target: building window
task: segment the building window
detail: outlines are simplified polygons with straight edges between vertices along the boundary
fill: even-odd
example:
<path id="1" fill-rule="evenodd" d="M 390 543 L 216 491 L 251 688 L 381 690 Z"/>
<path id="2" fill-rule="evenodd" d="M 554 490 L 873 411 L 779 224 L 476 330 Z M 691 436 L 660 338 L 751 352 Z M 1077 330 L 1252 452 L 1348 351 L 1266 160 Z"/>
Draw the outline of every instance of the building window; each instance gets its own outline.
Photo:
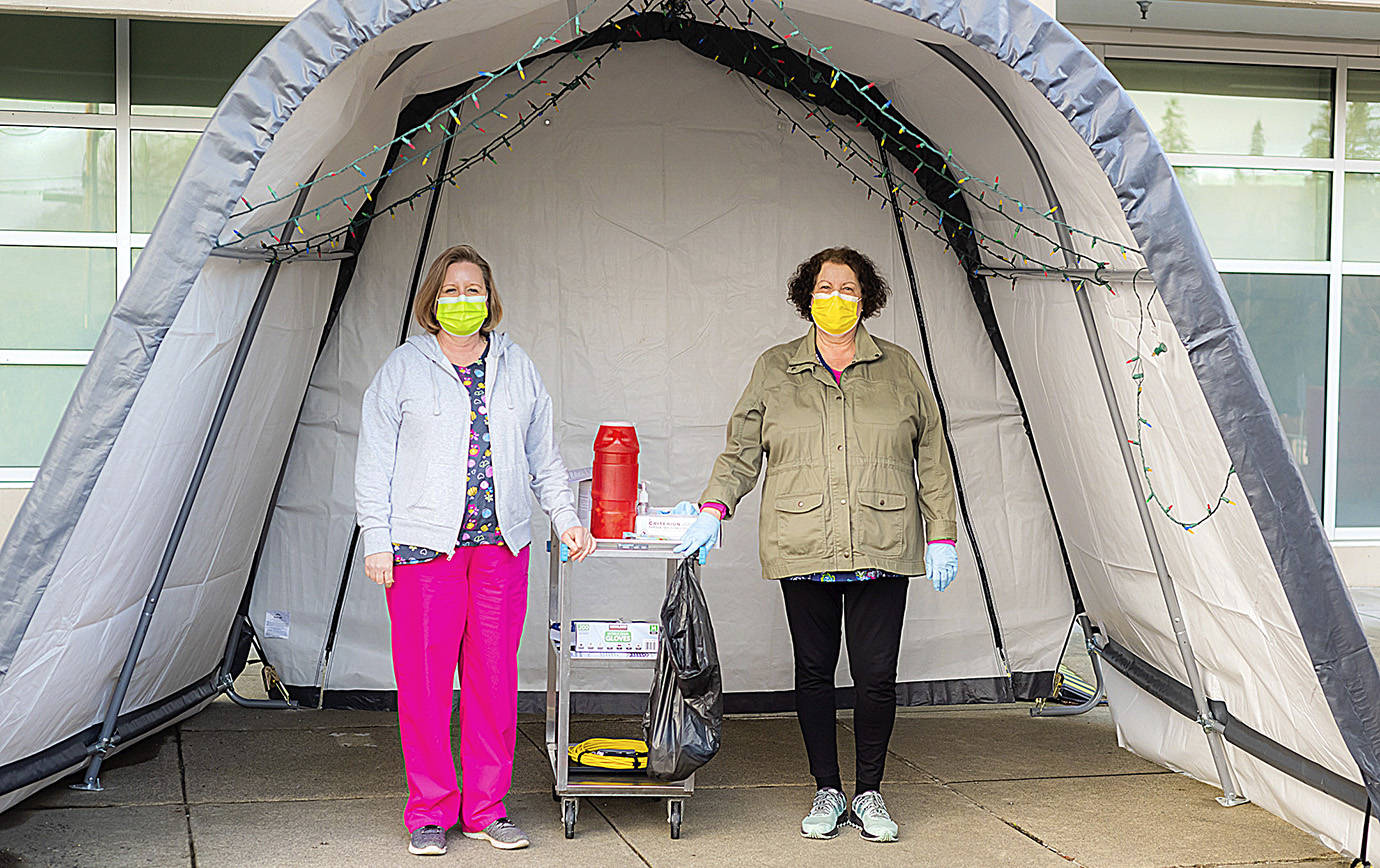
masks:
<path id="1" fill-rule="evenodd" d="M 1343 241 L 1344 259 L 1353 262 L 1380 263 L 1380 173 L 1356 173 L 1348 172 L 1345 179 L 1345 206 L 1343 222 Z"/>
<path id="2" fill-rule="evenodd" d="M 30 484 L 93 345 L 208 118 L 239 73 L 278 30 L 272 26 L 0 14 L 0 31 L 7 36 L 7 49 L 0 61 L 0 164 L 6 167 L 0 186 L 0 299 L 11 315 L 0 320 L 0 487 Z"/>
<path id="3" fill-rule="evenodd" d="M 1330 173 L 1313 171 L 1186 166 L 1176 168 L 1176 174 L 1196 220 L 1214 256 L 1223 259 L 1271 259 L 1315 261 L 1328 259 L 1328 234 L 1330 211 Z"/>
<path id="4" fill-rule="evenodd" d="M 1380 158 L 1380 70 L 1357 70 L 1349 70 L 1348 80 L 1345 157 L 1349 158 L 1375 160 Z"/>
<path id="5" fill-rule="evenodd" d="M 116 28 L 114 20 L 12 15 L 0 15 L 0 27 L 6 35 L 6 49 L 0 59 L 0 110 L 19 110 L 76 113 L 114 114 L 116 99 Z"/>
<path id="6" fill-rule="evenodd" d="M 1167 152 L 1179 154 L 1240 155 L 1291 157 L 1330 157 L 1332 133 L 1332 73 L 1331 69 L 1127 59 L 1108 61 L 1108 65 L 1150 123 L 1160 144 Z"/>
<path id="7" fill-rule="evenodd" d="M 1324 275 L 1259 274 L 1222 273 L 1223 280 L 1250 343 L 1293 454 L 1316 506 L 1323 502 L 1325 381 L 1328 278 Z"/>
<path id="8" fill-rule="evenodd" d="M 1340 403 L 1337 485 L 1337 524 L 1341 527 L 1380 527 L 1380 453 L 1376 448 L 1376 433 L 1380 428 L 1380 276 L 1348 276 L 1342 282 L 1342 329 L 1340 353 Z"/>
<path id="9" fill-rule="evenodd" d="M 1201 60 L 1170 61 L 1116 56 L 1119 49 L 1107 47 L 1107 65 L 1131 95 L 1166 150 L 1250 342 L 1291 449 L 1328 530 L 1334 538 L 1380 539 L 1380 466 L 1370 436 L 1380 425 L 1380 69 L 1352 68 L 1373 61 L 1321 56 L 1315 66 L 1284 66 L 1260 56 L 1258 63 L 1223 63 L 1207 52 Z"/>

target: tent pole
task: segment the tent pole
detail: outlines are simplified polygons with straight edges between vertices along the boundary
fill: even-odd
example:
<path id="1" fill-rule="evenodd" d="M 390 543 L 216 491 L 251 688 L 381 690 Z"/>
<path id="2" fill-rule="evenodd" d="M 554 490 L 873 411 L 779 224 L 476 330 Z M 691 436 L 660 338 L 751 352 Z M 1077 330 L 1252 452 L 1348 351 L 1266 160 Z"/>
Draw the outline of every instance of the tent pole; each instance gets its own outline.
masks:
<path id="1" fill-rule="evenodd" d="M 240 697 L 234 688 L 234 661 L 245 635 L 257 645 L 258 639 L 249 616 L 249 608 L 254 581 L 264 550 L 269 522 L 279 497 L 286 467 L 287 457 L 291 451 L 301 414 L 301 402 L 299 408 L 270 498 L 270 502 L 246 579 L 246 585 L 236 617 L 232 623 L 217 683 L 226 690 L 227 696 L 238 704 L 256 703 L 258 707 L 281 709 L 299 708 L 295 701 L 261 700 L 251 700 Z M 320 163 L 308 178 L 308 184 L 316 180 L 321 168 Z M 313 369 L 320 356 L 324 338 L 319 344 Z M 260 646 L 260 655 L 265 666 L 269 665 Z M 327 328 L 331 319 L 328 314 Z"/>
<path id="2" fill-rule="evenodd" d="M 1066 268 L 1061 270 L 1061 275 L 1096 281 L 1119 282 L 1131 282 L 1139 279 L 1143 280 L 1145 269 L 1088 269 Z M 1025 277 L 1046 277 L 1049 273 L 1047 269 L 1031 268 L 992 267 L 985 266 L 975 269 L 976 276 L 1010 279 Z"/>
<path id="3" fill-rule="evenodd" d="M 1127 474 L 1156 573 L 1171 620 L 1176 641 L 1194 699 L 1198 723 L 1204 730 L 1223 791 L 1216 801 L 1227 807 L 1242 804 L 1250 800 L 1239 793 L 1226 754 L 1222 734 L 1224 727 L 1212 714 L 1209 708 L 1201 675 L 1189 638 L 1178 594 L 1168 570 L 1143 490 L 1138 470 L 1116 400 L 1114 388 L 1086 290 L 1074 292 L 1079 311 Z M 1061 235 L 1068 234 L 1067 228 L 1060 224 Z M 1070 237 L 1063 243 L 1071 248 L 1073 241 Z"/>
<path id="4" fill-rule="evenodd" d="M 113 746 L 116 721 L 130 684 L 137 659 L 146 638 L 151 621 L 189 517 L 255 334 L 280 267 L 280 262 L 270 262 L 254 302 L 197 462 L 167 543 L 152 586 L 149 591 L 114 691 L 107 706 L 99 736 L 90 749 L 93 757 L 83 782 L 72 786 L 75 790 L 100 791 L 99 773 L 104 758 Z"/>
<path id="5" fill-rule="evenodd" d="M 454 120 L 447 120 L 444 128 L 447 136 L 442 145 L 437 172 L 428 199 L 427 210 L 418 242 L 418 247 L 406 302 L 402 312 L 396 345 L 401 346 L 406 340 L 416 294 L 420 284 L 443 185 L 440 180 L 449 165 L 455 126 Z M 349 585 L 349 577 L 361 530 L 356 522 L 353 528 L 343 565 L 332 615 L 319 660 L 317 678 L 319 682 L 318 707 L 324 707 L 324 697 L 330 660 Z"/>
<path id="6" fill-rule="evenodd" d="M 155 610 L 223 424 L 232 398 L 245 365 L 250 348 L 282 264 L 274 260 L 268 266 L 249 314 L 224 386 L 216 407 L 198 459 L 168 540 L 152 585 L 149 591 L 116 685 L 105 711 L 104 719 L 96 742 L 89 749 L 93 757 L 83 782 L 72 786 L 73 790 L 100 791 L 99 772 L 116 739 L 114 733 L 119 712 L 126 695 Z M 292 217 L 299 215 L 307 193 L 305 187 L 297 198 Z"/>
<path id="7" fill-rule="evenodd" d="M 1193 696 L 1198 724 L 1203 728 L 1223 792 L 1216 800 L 1226 808 L 1250 801 L 1239 792 L 1225 749 L 1222 724 L 1211 713 L 1201 675 L 1189 638 L 1178 595 L 1168 570 L 1142 487 L 1137 464 L 1132 453 L 1108 368 L 1087 291 L 1074 291 L 1074 295 L 1127 475 L 1135 500 L 1139 517 L 1172 625 L 1176 642 Z M 987 81 L 947 45 L 924 43 L 966 76 L 989 100 L 1006 121 L 1026 152 L 1051 208 L 1059 206 L 1059 200 L 1038 152 L 1006 103 Z M 1070 252 L 1074 244 L 1070 231 L 1064 222 L 1056 222 L 1066 266 L 1073 268 L 1078 264 Z"/>
<path id="8" fill-rule="evenodd" d="M 892 169 L 886 150 L 879 137 L 874 135 L 883 169 L 887 176 L 889 198 L 899 245 L 906 270 L 926 371 L 939 413 L 944 440 L 950 454 L 960 514 L 963 520 L 962 528 L 972 546 L 976 571 L 985 602 L 997 655 L 1006 674 L 1006 682 L 1010 684 L 1010 665 L 987 570 L 970 514 L 968 501 L 964 488 L 959 456 L 951 437 L 946 406 L 934 363 L 927 325 L 918 289 L 918 282 L 894 183 L 891 179 Z"/>

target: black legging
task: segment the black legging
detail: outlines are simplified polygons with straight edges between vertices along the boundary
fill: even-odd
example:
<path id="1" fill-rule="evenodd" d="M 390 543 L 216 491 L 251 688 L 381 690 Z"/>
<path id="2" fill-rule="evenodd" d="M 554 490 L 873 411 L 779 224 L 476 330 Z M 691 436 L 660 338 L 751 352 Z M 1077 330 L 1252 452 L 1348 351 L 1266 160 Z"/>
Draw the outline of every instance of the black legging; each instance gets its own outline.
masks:
<path id="1" fill-rule="evenodd" d="M 840 624 L 845 626 L 850 668 L 855 687 L 854 722 L 856 745 L 856 792 L 879 789 L 896 710 L 896 674 L 908 579 L 900 577 L 830 583 L 811 580 L 781 580 L 794 653 L 796 710 L 816 786 L 842 789 L 836 749 L 835 678 L 840 646 Z"/>

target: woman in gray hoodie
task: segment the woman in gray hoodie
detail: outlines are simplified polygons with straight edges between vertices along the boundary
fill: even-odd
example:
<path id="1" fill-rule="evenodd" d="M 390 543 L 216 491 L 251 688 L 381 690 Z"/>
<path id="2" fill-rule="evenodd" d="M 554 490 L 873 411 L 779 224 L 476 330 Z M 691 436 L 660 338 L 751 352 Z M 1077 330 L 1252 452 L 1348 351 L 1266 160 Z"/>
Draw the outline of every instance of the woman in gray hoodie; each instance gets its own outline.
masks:
<path id="1" fill-rule="evenodd" d="M 510 786 L 516 733 L 517 653 L 525 611 L 531 524 L 528 491 L 532 491 L 578 561 L 595 549 L 594 539 L 580 521 L 553 433 L 552 402 L 530 358 L 503 334 L 493 331 L 503 313 L 489 265 L 473 248 L 463 245 L 448 248 L 433 262 L 417 294 L 413 314 L 425 333 L 413 336 L 387 357 L 364 396 L 356 469 L 356 501 L 367 576 L 386 588 L 401 735 L 409 792 L 404 818 L 413 854 L 444 854 L 447 829 L 460 820 L 464 834 L 506 850 L 528 846 L 527 835 L 506 817 L 502 801 Z M 450 740 L 453 672 L 460 670 L 460 760 L 465 786 L 459 790 Z"/>

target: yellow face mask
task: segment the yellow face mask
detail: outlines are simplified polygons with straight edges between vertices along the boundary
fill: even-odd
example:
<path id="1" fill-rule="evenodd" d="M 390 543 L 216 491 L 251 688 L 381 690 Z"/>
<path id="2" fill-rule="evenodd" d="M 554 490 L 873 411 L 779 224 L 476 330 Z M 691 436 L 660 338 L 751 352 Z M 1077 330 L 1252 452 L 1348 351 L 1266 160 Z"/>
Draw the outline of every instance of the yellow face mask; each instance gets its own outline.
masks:
<path id="1" fill-rule="evenodd" d="M 811 312 L 812 318 L 819 329 L 833 336 L 841 336 L 852 330 L 859 321 L 859 299 L 836 291 L 829 293 L 817 293 L 812 297 Z"/>

